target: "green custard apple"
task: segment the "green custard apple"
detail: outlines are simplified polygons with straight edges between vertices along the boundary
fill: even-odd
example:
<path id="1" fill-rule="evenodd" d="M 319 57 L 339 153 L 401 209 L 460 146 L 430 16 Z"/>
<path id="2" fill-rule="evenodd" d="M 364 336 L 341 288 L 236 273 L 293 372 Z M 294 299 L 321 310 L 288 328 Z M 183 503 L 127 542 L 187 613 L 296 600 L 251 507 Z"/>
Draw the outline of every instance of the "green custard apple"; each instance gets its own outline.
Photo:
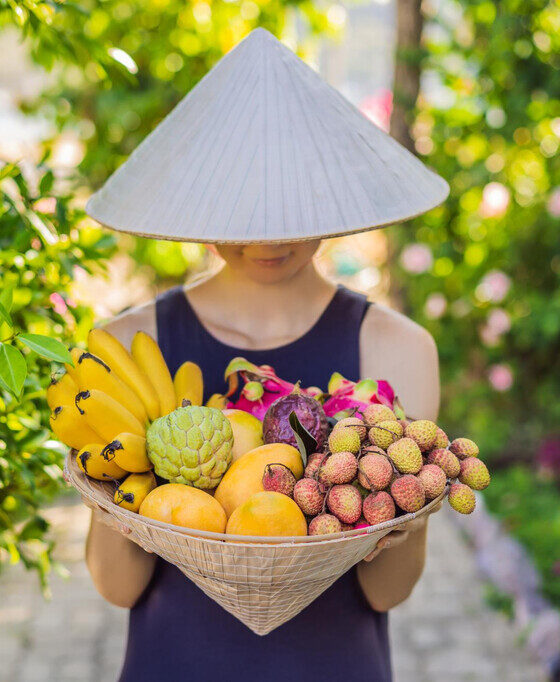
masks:
<path id="1" fill-rule="evenodd" d="M 146 435 L 148 456 L 153 465 L 156 474 L 172 483 L 180 483 L 203 489 L 212 489 L 217 486 L 232 460 L 233 432 L 229 421 L 219 409 L 201 406 L 188 406 L 177 408 L 172 412 L 155 420 L 148 429 Z"/>

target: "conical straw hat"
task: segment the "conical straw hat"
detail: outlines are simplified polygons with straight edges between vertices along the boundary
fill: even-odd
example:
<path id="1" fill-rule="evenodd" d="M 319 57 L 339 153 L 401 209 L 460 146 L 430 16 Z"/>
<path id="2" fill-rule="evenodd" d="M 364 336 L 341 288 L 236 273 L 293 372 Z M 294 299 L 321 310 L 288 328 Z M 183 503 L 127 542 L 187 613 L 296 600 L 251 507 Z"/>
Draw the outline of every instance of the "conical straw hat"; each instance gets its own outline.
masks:
<path id="1" fill-rule="evenodd" d="M 297 241 L 336 236 L 383 226 L 416 216 L 440 204 L 448 194 L 447 183 L 366 118 L 338 92 L 267 31 L 257 28 L 229 53 L 187 95 L 87 203 L 87 213 L 110 228 L 139 235 L 170 240 L 236 243 Z"/>

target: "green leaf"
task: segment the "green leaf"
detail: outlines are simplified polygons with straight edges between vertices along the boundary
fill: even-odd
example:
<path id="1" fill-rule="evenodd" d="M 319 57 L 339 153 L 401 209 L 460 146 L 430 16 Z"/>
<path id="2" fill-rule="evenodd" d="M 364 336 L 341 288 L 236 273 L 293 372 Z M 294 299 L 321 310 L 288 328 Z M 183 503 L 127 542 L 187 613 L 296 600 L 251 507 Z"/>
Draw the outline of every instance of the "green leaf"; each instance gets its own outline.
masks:
<path id="1" fill-rule="evenodd" d="M 4 321 L 5 322 L 11 327 L 13 327 L 13 323 L 11 317 L 5 307 L 3 303 L 0 301 L 0 320 Z"/>
<path id="2" fill-rule="evenodd" d="M 317 451 L 317 441 L 301 423 L 295 411 L 292 411 L 289 416 L 289 422 L 295 437 L 303 462 L 304 467 L 306 466 L 308 457 L 311 454 Z"/>
<path id="3" fill-rule="evenodd" d="M 19 541 L 27 541 L 35 539 L 42 539 L 45 532 L 48 530 L 49 526 L 48 522 L 43 518 L 39 516 L 35 516 L 26 523 L 19 534 Z"/>
<path id="4" fill-rule="evenodd" d="M 0 304 L 8 314 L 10 312 L 12 307 L 13 301 L 13 287 L 4 287 L 0 293 Z"/>
<path id="5" fill-rule="evenodd" d="M 41 195 L 46 195 L 51 191 L 54 181 L 54 175 L 51 169 L 43 175 L 39 184 L 39 191 Z"/>
<path id="6" fill-rule="evenodd" d="M 18 335 L 18 339 L 28 347 L 36 352 L 43 357 L 54 361 L 72 364 L 72 359 L 70 353 L 64 344 L 56 339 L 47 336 L 35 334 L 23 333 Z"/>
<path id="7" fill-rule="evenodd" d="M 16 396 L 20 395 L 27 372 L 27 367 L 25 359 L 19 350 L 13 346 L 5 343 L 0 343 L 0 376 L 11 392 Z"/>

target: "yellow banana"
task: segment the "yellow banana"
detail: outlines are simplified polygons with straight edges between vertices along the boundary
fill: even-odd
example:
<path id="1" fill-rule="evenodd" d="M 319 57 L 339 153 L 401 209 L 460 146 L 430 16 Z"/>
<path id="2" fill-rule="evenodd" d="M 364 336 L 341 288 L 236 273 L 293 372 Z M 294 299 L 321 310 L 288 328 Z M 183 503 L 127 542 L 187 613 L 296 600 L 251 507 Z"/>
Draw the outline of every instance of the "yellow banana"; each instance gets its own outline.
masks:
<path id="1" fill-rule="evenodd" d="M 226 408 L 227 402 L 226 397 L 219 393 L 215 393 L 210 397 L 206 403 L 206 407 L 210 407 L 222 410 Z"/>
<path id="2" fill-rule="evenodd" d="M 147 414 L 143 404 L 134 391 L 121 381 L 105 362 L 91 353 L 85 351 L 80 357 L 77 364 L 79 384 L 79 390 L 86 390 L 97 389 L 109 395 L 123 405 L 143 424 L 147 421 Z"/>
<path id="3" fill-rule="evenodd" d="M 154 420 L 160 416 L 160 408 L 158 396 L 148 377 L 139 367 L 125 348 L 113 335 L 103 329 L 92 329 L 88 336 L 88 347 L 90 351 L 106 363 L 127 386 L 134 391 L 143 404 L 150 420 Z"/>
<path id="4" fill-rule="evenodd" d="M 187 361 L 181 365 L 175 374 L 173 381 L 176 398 L 176 405 L 181 406 L 184 399 L 190 401 L 192 405 L 202 406 L 203 394 L 203 378 L 201 370 L 199 366 L 193 362 Z"/>
<path id="5" fill-rule="evenodd" d="M 133 512 L 138 512 L 140 506 L 145 498 L 157 485 L 155 475 L 150 471 L 145 473 L 132 473 L 123 481 L 120 484 L 115 492 L 114 499 L 114 503 L 119 506 Z"/>
<path id="6" fill-rule="evenodd" d="M 176 397 L 172 379 L 166 363 L 156 342 L 146 333 L 139 331 L 134 335 L 131 346 L 131 352 L 134 360 L 147 376 L 148 375 L 159 399 L 161 415 L 166 415 L 173 411 L 176 407 Z"/>
<path id="7" fill-rule="evenodd" d="M 152 468 L 152 464 L 147 456 L 146 445 L 146 439 L 140 436 L 129 433 L 119 433 L 112 442 L 105 446 L 102 453 L 104 458 L 109 461 L 113 461 L 119 466 L 129 472 L 140 473 L 148 471 Z"/>
<path id="8" fill-rule="evenodd" d="M 105 442 L 110 442 L 119 434 L 125 432 L 145 437 L 145 428 L 133 414 L 113 398 L 96 388 L 76 394 L 76 406 L 81 413 L 85 415 L 86 422 L 93 430 L 100 434 Z"/>
<path id="9" fill-rule="evenodd" d="M 87 424 L 85 419 L 76 408 L 74 404 L 58 405 L 51 414 L 50 419 L 50 428 L 58 439 L 69 447 L 79 450 L 89 443 L 101 441 L 100 436 Z"/>
<path id="10" fill-rule="evenodd" d="M 70 350 L 70 353 L 74 366 L 67 363 L 66 362 L 64 366 L 66 371 L 75 382 L 78 383 L 77 365 L 79 358 L 84 351 L 76 347 L 75 347 Z"/>
<path id="11" fill-rule="evenodd" d="M 46 396 L 49 407 L 53 410 L 58 406 L 64 404 L 73 405 L 75 396 L 78 391 L 78 387 L 76 383 L 67 372 L 57 379 L 53 379 L 46 392 Z"/>
<path id="12" fill-rule="evenodd" d="M 91 478 L 98 480 L 109 480 L 120 479 L 127 473 L 114 462 L 105 460 L 101 453 L 104 445 L 97 443 L 90 443 L 83 447 L 79 452 L 76 460 L 79 467 L 85 474 Z"/>

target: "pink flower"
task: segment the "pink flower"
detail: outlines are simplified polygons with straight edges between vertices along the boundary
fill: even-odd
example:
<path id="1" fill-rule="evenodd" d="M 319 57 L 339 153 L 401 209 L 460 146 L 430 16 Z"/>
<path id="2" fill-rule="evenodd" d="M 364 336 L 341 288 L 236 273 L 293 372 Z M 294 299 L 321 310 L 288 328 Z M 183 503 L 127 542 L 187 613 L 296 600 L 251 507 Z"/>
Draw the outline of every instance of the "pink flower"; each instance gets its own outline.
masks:
<path id="1" fill-rule="evenodd" d="M 433 256 L 431 250 L 424 244 L 417 243 L 406 246 L 401 253 L 400 261 L 403 268 L 407 271 L 413 274 L 420 274 L 429 270 L 433 263 Z"/>
<path id="2" fill-rule="evenodd" d="M 60 294 L 55 292 L 50 295 L 49 299 L 51 302 L 56 313 L 60 315 L 64 315 L 68 310 L 67 305 L 63 298 Z"/>
<path id="3" fill-rule="evenodd" d="M 488 374 L 489 382 L 496 391 L 505 392 L 511 388 L 514 380 L 512 370 L 506 364 L 494 364 L 489 369 Z"/>
<path id="4" fill-rule="evenodd" d="M 492 270 L 485 275 L 482 280 L 476 291 L 478 298 L 484 301 L 501 302 L 507 295 L 511 286 L 511 280 L 505 273 L 499 270 Z"/>

